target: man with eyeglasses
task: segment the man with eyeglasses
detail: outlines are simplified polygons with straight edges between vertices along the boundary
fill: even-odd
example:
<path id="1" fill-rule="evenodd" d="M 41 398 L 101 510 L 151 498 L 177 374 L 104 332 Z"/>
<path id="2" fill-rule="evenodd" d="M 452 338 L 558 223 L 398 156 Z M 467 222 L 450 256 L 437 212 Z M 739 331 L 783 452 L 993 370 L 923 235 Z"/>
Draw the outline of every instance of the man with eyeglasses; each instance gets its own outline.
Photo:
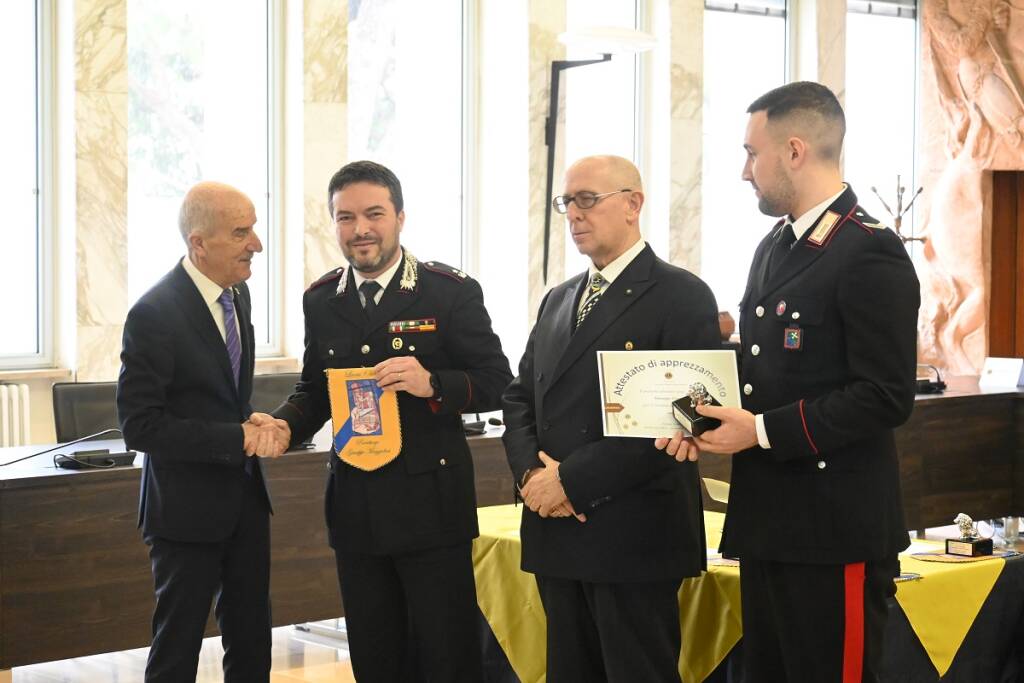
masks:
<path id="1" fill-rule="evenodd" d="M 706 560 L 701 498 L 696 463 L 666 459 L 649 440 L 602 437 L 602 407 L 598 382 L 596 350 L 710 349 L 720 346 L 715 298 L 708 287 L 695 275 L 660 260 L 642 239 L 639 224 L 644 195 L 640 174 L 630 161 L 616 156 L 595 156 L 578 161 L 566 172 L 564 194 L 553 199 L 554 210 L 564 214 L 577 249 L 592 260 L 588 270 L 553 288 L 543 300 L 516 378 L 503 395 L 506 430 L 503 438 L 512 472 L 526 505 L 522 520 L 522 570 L 534 573 L 547 617 L 547 679 L 550 683 L 610 681 L 679 682 L 678 662 L 681 639 L 677 595 L 683 577 L 699 575 Z"/>

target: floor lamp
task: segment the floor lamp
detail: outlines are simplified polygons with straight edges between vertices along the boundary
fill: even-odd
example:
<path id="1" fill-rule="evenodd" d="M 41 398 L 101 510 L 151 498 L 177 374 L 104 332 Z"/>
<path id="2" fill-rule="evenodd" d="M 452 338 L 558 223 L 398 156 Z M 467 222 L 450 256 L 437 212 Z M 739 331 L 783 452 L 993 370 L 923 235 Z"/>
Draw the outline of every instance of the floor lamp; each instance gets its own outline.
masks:
<path id="1" fill-rule="evenodd" d="M 636 30 L 611 27 L 595 27 L 579 31 L 562 33 L 557 37 L 560 42 L 570 47 L 586 49 L 602 55 L 600 58 L 581 60 L 556 60 L 551 63 L 549 110 L 545 125 L 545 142 L 547 146 L 547 156 L 543 261 L 543 284 L 547 282 L 549 260 L 553 183 L 559 104 L 560 78 L 562 72 L 571 68 L 609 61 L 614 53 L 637 53 L 651 49 L 656 44 L 652 35 Z"/>

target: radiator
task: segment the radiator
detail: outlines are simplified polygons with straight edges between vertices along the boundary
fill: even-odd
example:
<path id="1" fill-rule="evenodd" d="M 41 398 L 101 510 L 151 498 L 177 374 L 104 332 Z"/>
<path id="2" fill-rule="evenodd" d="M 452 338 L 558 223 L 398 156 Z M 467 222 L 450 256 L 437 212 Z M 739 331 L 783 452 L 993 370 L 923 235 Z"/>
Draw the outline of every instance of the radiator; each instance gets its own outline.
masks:
<path id="1" fill-rule="evenodd" d="M 6 447 L 30 444 L 30 423 L 29 388 L 27 384 L 0 384 L 0 446 Z"/>

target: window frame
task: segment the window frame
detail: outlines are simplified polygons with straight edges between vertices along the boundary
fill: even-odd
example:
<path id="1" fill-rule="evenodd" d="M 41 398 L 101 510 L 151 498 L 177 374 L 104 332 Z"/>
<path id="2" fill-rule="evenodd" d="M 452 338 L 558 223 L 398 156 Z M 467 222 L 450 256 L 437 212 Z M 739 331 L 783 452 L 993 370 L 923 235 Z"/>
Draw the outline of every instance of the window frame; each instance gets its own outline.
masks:
<path id="1" fill-rule="evenodd" d="M 480 243 L 476 231 L 480 226 L 478 205 L 480 186 L 478 175 L 480 166 L 479 151 L 480 146 L 476 144 L 479 115 L 478 95 L 479 43 L 479 13 L 476 2 L 472 0 L 462 0 L 462 22 L 461 26 L 462 46 L 462 71 L 461 136 L 462 152 L 461 175 L 462 195 L 460 224 L 461 255 L 459 267 L 465 271 L 475 274 L 479 271 L 479 253 Z"/>
<path id="2" fill-rule="evenodd" d="M 280 358 L 284 351 L 284 259 L 285 161 L 284 101 L 285 97 L 285 31 L 287 25 L 283 0 L 266 0 L 267 22 L 267 61 L 266 65 L 267 85 L 267 194 L 264 198 L 267 202 L 267 224 L 263 231 L 265 246 L 272 256 L 267 259 L 268 316 L 267 321 L 269 340 L 268 344 L 256 344 L 256 358 Z"/>
<path id="3" fill-rule="evenodd" d="M 34 0 L 35 30 L 35 156 L 34 189 L 36 216 L 36 274 L 35 283 L 36 305 L 36 350 L 30 353 L 0 356 L 0 368 L 14 370 L 53 367 L 55 362 L 54 343 L 54 294 L 56 287 L 54 276 L 54 132 L 55 73 L 54 0 Z"/>

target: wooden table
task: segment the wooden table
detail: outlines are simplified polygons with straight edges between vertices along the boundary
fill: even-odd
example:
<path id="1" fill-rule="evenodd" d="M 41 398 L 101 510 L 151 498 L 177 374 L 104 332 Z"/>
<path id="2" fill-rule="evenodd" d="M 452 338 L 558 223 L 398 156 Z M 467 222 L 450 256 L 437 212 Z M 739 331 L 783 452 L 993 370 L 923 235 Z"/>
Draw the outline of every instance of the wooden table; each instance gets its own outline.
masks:
<path id="1" fill-rule="evenodd" d="M 134 466 L 98 471 L 55 470 L 50 454 L 0 469 L 0 681 L 6 669 L 41 662 L 148 646 L 154 600 L 148 552 L 137 526 L 141 455 Z M 323 503 L 328 453 L 321 451 L 295 451 L 279 459 L 263 461 L 275 509 L 271 522 L 271 591 L 274 626 L 342 617 L 334 555 L 327 542 Z M 500 438 L 472 437 L 479 506 L 512 502 L 512 485 Z M 0 462 L 8 462 L 46 446 L 0 449 Z M 121 441 L 91 442 L 88 448 L 124 449 Z M 217 634 L 215 622 L 209 621 L 207 635 Z"/>
<path id="2" fill-rule="evenodd" d="M 33 663 L 147 646 L 154 595 L 147 551 L 136 527 L 140 466 L 93 472 L 55 470 L 48 455 L 33 461 L 0 469 L 0 671 Z M 896 431 L 908 527 L 916 529 L 947 524 L 961 510 L 980 520 L 1024 512 L 1024 433 L 1021 426 L 1024 403 L 1020 390 L 984 391 L 972 384 L 958 384 L 942 396 L 920 397 L 908 423 Z M 276 512 L 272 519 L 272 597 L 275 626 L 332 618 L 342 615 L 333 554 L 327 543 L 322 507 L 328 454 L 321 452 L 296 452 L 265 464 Z M 512 503 L 512 485 L 498 429 L 469 440 L 474 456 L 478 506 Z M 729 480 L 730 458 L 705 454 L 700 462 L 703 476 Z M 0 462 L 6 462 L 40 448 L 0 449 Z"/>

